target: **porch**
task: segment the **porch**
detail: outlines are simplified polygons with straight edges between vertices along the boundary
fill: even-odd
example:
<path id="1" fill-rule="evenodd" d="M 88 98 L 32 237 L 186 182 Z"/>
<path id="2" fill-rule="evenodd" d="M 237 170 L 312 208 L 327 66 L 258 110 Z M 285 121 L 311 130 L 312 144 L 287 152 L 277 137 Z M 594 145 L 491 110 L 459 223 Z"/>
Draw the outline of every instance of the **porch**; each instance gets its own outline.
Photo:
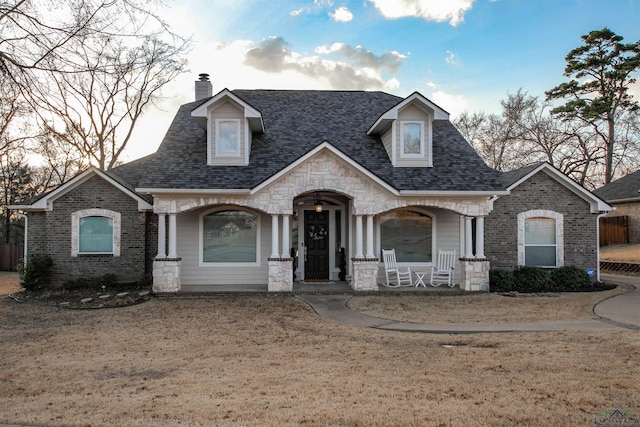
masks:
<path id="1" fill-rule="evenodd" d="M 294 281 L 292 292 L 268 292 L 268 284 L 218 285 L 182 285 L 180 292 L 155 292 L 159 296 L 206 296 L 229 295 L 264 296 L 285 295 L 338 295 L 342 294 L 355 295 L 454 295 L 466 293 L 458 287 L 450 288 L 445 286 L 437 287 L 428 286 L 391 288 L 380 286 L 378 290 L 364 291 L 354 291 L 347 281 L 333 281 L 326 283 L 313 283 Z"/>

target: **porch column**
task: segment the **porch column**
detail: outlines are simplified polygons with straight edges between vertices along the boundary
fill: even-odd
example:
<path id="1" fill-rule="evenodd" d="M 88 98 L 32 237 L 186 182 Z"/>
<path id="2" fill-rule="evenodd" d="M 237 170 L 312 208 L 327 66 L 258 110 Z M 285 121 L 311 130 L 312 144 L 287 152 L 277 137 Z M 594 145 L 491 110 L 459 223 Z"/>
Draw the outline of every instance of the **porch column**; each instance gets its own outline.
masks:
<path id="1" fill-rule="evenodd" d="M 157 258 L 162 259 L 167 258 L 166 249 L 166 216 L 163 212 L 158 215 L 158 249 Z"/>
<path id="2" fill-rule="evenodd" d="M 153 262 L 153 286 L 152 288 L 154 293 L 174 293 L 181 291 L 181 261 L 177 254 L 177 213 L 169 213 L 168 230 L 168 254 L 165 254 L 166 220 L 166 214 L 159 214 L 158 225 L 158 253 L 157 257 Z"/>
<path id="3" fill-rule="evenodd" d="M 168 241 L 169 245 L 169 249 L 168 258 L 177 258 L 177 225 L 176 220 L 178 215 L 174 213 L 169 213 L 169 237 Z"/>
<path id="4" fill-rule="evenodd" d="M 374 250 L 373 245 L 373 215 L 367 215 L 366 230 L 366 258 L 375 258 Z"/>
<path id="5" fill-rule="evenodd" d="M 363 230 L 362 215 L 356 215 L 356 234 L 355 238 L 356 242 L 356 252 L 354 256 L 355 258 L 360 259 L 364 258 L 363 249 Z"/>
<path id="6" fill-rule="evenodd" d="M 484 216 L 477 216 L 476 219 L 476 249 L 475 254 L 476 258 L 481 259 L 485 259 L 484 248 Z"/>
<path id="7" fill-rule="evenodd" d="M 281 258 L 286 259 L 291 257 L 289 245 L 289 236 L 290 230 L 289 221 L 290 215 L 282 215 L 283 220 L 282 227 L 282 254 Z"/>
<path id="8" fill-rule="evenodd" d="M 472 228 L 472 217 L 465 217 L 465 253 L 464 258 L 470 259 L 474 258 L 473 251 Z"/>
<path id="9" fill-rule="evenodd" d="M 280 257 L 279 254 L 278 237 L 279 239 L 279 215 L 272 214 L 272 247 L 271 258 L 276 259 Z"/>

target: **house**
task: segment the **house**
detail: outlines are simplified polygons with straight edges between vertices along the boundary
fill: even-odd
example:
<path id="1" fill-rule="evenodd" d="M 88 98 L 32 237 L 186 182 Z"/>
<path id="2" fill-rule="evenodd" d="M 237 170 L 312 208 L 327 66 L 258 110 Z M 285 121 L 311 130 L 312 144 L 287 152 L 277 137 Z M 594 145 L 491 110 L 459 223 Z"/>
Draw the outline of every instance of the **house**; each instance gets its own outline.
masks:
<path id="1" fill-rule="evenodd" d="M 403 98 L 380 92 L 352 91 L 223 90 L 212 96 L 212 86 L 206 74 L 195 83 L 196 100 L 180 107 L 156 153 L 106 172 L 92 168 L 49 193 L 15 206 L 28 216 L 28 253 L 48 253 L 54 260 L 54 282 L 80 276 L 115 273 L 119 280 L 137 279 L 145 272 L 152 273 L 154 292 L 193 292 L 210 290 L 221 285 L 265 285 L 269 291 L 291 291 L 295 280 L 325 282 L 345 277 L 354 290 L 376 290 L 384 275 L 380 254 L 383 248 L 395 248 L 398 262 L 419 272 L 431 269 L 439 250 L 457 250 L 456 281 L 463 290 L 487 290 L 490 264 L 485 254 L 485 238 L 504 231 L 505 223 L 491 221 L 490 211 L 508 202 L 509 193 L 498 172 L 486 166 L 449 120 L 447 112 L 417 92 Z M 589 200 L 590 193 L 573 188 L 564 181 L 570 195 L 587 208 L 597 210 L 605 206 Z M 497 252 L 492 262 L 505 266 Z M 583 263 L 591 266 L 590 252 Z M 515 221 L 508 224 L 515 236 Z"/>
<path id="2" fill-rule="evenodd" d="M 485 222 L 486 229 L 491 231 L 486 233 L 485 244 L 485 253 L 493 269 L 511 269 L 515 266 L 531 265 L 546 268 L 555 268 L 563 266 L 573 266 L 592 271 L 599 280 L 598 220 L 600 216 L 612 209 L 607 203 L 572 180 L 548 163 L 544 162 L 524 167 L 513 171 L 502 173 L 500 180 L 509 192 L 508 196 L 499 196 L 492 199 L 492 210 Z"/>
<path id="3" fill-rule="evenodd" d="M 594 191 L 594 193 L 606 201 L 615 208 L 615 211 L 608 213 L 606 217 L 617 216 L 628 216 L 628 243 L 636 244 L 640 243 L 640 170 L 637 171 L 617 180 Z"/>

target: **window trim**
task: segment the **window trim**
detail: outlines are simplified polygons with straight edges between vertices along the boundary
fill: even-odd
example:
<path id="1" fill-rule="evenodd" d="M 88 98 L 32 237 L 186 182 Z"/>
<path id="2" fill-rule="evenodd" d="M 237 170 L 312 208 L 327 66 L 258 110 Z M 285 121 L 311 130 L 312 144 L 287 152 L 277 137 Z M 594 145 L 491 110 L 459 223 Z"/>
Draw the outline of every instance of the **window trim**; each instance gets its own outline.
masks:
<path id="1" fill-rule="evenodd" d="M 416 120 L 408 120 L 406 121 L 400 121 L 400 158 L 405 159 L 409 159 L 424 158 L 425 154 L 425 122 Z M 420 152 L 416 154 L 409 154 L 405 153 L 405 140 L 404 136 L 405 126 L 409 124 L 416 124 L 420 126 Z"/>
<path id="2" fill-rule="evenodd" d="M 232 158 L 237 158 L 241 157 L 241 120 L 232 118 L 215 118 L 215 157 Z M 220 124 L 224 122 L 232 122 L 236 124 L 237 128 L 236 149 L 234 152 L 230 152 L 222 151 L 220 143 L 221 140 L 220 135 Z"/>
<path id="3" fill-rule="evenodd" d="M 531 211 L 522 212 L 517 215 L 518 236 L 517 237 L 518 261 L 518 266 L 526 266 L 525 249 L 527 245 L 525 243 L 525 228 L 526 220 L 532 218 L 546 218 L 555 220 L 556 228 L 556 266 L 539 266 L 542 268 L 558 268 L 564 266 L 564 229 L 563 214 L 549 210 L 529 210 Z"/>
<path id="4" fill-rule="evenodd" d="M 376 218 L 377 228 L 377 254 L 381 254 L 383 247 L 381 237 L 381 217 L 391 213 L 403 211 L 413 211 L 427 216 L 431 218 L 431 224 L 432 228 L 431 233 L 432 237 L 431 242 L 431 251 L 432 261 L 415 262 L 397 262 L 398 266 L 425 267 L 430 267 L 434 265 L 434 260 L 436 252 L 436 243 L 437 239 L 436 232 L 437 229 L 436 224 L 437 219 L 436 214 L 429 210 L 409 206 L 379 213 Z M 383 265 L 383 261 L 381 257 L 379 265 Z M 388 247 L 383 249 L 389 249 Z"/>
<path id="5" fill-rule="evenodd" d="M 114 257 L 119 257 L 121 252 L 121 213 L 106 209 L 92 208 L 73 212 L 71 215 L 71 257 L 98 255 L 111 255 Z M 104 217 L 112 219 L 113 223 L 113 237 L 112 252 L 82 252 L 79 250 L 80 244 L 80 220 L 86 217 Z"/>
<path id="6" fill-rule="evenodd" d="M 199 234 L 198 238 L 199 242 L 199 246 L 198 265 L 201 267 L 217 268 L 226 267 L 256 267 L 261 266 L 261 217 L 260 213 L 247 208 L 236 206 L 222 206 L 211 209 L 205 211 L 199 215 Z M 222 212 L 225 211 L 240 211 L 248 213 L 256 217 L 256 262 L 207 262 L 203 261 L 204 249 L 204 217 L 213 213 Z"/>

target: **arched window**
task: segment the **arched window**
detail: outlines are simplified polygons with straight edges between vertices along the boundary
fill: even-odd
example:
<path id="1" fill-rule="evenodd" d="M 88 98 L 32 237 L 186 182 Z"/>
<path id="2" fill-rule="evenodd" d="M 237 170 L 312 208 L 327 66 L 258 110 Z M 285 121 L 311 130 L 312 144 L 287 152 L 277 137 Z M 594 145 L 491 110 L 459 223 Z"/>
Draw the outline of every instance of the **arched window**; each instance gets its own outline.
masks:
<path id="1" fill-rule="evenodd" d="M 549 268 L 561 267 L 564 263 L 563 234 L 563 218 L 562 214 L 556 212 L 545 210 L 534 210 L 518 214 L 518 257 L 519 265 L 534 266 Z"/>
<path id="2" fill-rule="evenodd" d="M 92 208 L 73 212 L 71 216 L 72 226 L 71 256 L 88 255 L 111 254 L 116 257 L 120 255 L 121 214 L 107 209 Z"/>
<path id="3" fill-rule="evenodd" d="M 380 223 L 380 241 L 381 249 L 395 249 L 396 255 L 397 262 L 410 262 L 415 263 L 432 261 L 433 231 L 433 220 L 430 216 L 420 212 L 412 210 L 401 210 L 384 214 L 379 217 Z"/>
<path id="4" fill-rule="evenodd" d="M 201 246 L 202 250 L 201 263 L 236 264 L 258 263 L 259 257 L 259 215 L 242 210 L 222 210 L 205 214 L 201 218 Z"/>

